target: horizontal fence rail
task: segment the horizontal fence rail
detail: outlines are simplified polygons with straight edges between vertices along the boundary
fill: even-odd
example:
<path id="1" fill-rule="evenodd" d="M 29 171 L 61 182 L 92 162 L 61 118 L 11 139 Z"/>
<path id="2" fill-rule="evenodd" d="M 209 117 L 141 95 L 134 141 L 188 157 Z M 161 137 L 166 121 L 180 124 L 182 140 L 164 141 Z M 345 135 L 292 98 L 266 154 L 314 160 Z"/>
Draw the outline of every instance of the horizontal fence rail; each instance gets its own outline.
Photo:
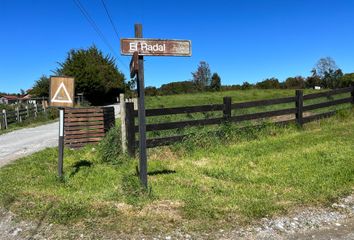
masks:
<path id="1" fill-rule="evenodd" d="M 65 146 L 72 148 L 77 148 L 82 147 L 88 144 L 98 143 L 104 137 L 106 132 L 113 126 L 115 125 L 114 109 L 113 107 L 95 108 L 65 108 L 64 113 L 64 142 Z"/>
<path id="2" fill-rule="evenodd" d="M 295 102 L 295 97 L 284 97 L 286 98 L 281 98 L 265 100 L 254 101 L 248 102 L 238 103 L 232 104 L 232 109 L 250 108 L 253 107 L 266 106 L 278 104 L 288 103 Z"/>
<path id="3" fill-rule="evenodd" d="M 303 90 L 296 90 L 295 96 L 272 99 L 261 100 L 236 103 L 232 103 L 231 97 L 225 97 L 222 104 L 213 104 L 196 106 L 150 109 L 146 110 L 146 117 L 182 114 L 214 112 L 222 113 L 222 117 L 218 117 L 193 120 L 186 120 L 169 122 L 155 123 L 146 124 L 146 131 L 160 131 L 176 129 L 182 129 L 186 127 L 214 125 L 218 125 L 229 122 L 238 123 L 238 122 L 260 120 L 274 117 L 287 116 L 282 119 L 269 119 L 276 124 L 283 124 L 296 123 L 301 126 L 303 124 L 323 118 L 329 117 L 334 115 L 337 111 L 331 111 L 322 113 L 310 112 L 309 111 L 350 103 L 354 104 L 354 86 L 346 88 L 338 89 L 318 93 L 303 95 Z M 133 103 L 126 103 L 126 114 L 125 118 L 128 153 L 135 156 L 135 152 L 138 142 L 136 138 L 136 134 L 139 130 L 135 120 L 139 114 L 134 108 Z M 147 139 L 147 148 L 169 145 L 181 141 L 192 134 L 181 134 L 176 136 L 158 137 Z M 239 115 L 231 115 L 239 110 L 250 108 L 262 108 L 268 106 L 284 104 L 290 104 L 293 103 L 295 107 L 290 107 L 283 109 L 243 114 Z M 306 100 L 320 99 L 325 97 L 328 101 L 316 103 L 304 104 Z M 347 92 L 351 95 L 337 99 L 333 99 L 333 95 L 346 94 Z M 308 113 L 304 118 L 304 112 Z"/>

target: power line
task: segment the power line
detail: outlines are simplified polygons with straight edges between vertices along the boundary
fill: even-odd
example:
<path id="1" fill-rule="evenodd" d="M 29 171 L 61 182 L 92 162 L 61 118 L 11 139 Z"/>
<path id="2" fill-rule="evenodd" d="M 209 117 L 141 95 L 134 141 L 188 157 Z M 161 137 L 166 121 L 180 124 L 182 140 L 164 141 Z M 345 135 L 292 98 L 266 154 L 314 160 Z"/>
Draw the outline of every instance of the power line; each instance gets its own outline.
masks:
<path id="1" fill-rule="evenodd" d="M 113 48 L 105 37 L 104 35 L 94 20 L 89 14 L 85 8 L 80 1 L 81 0 L 73 0 L 76 5 L 89 23 L 90 23 L 91 26 L 96 32 L 101 39 L 107 46 L 114 55 L 116 55 L 117 60 L 128 70 L 129 70 L 128 66 L 121 60 L 120 59 L 116 53 Z"/>
<path id="2" fill-rule="evenodd" d="M 107 15 L 114 30 L 118 39 L 119 39 L 119 35 L 116 27 L 109 12 L 107 7 L 104 1 L 105 0 L 101 0 L 101 1 L 103 5 Z"/>

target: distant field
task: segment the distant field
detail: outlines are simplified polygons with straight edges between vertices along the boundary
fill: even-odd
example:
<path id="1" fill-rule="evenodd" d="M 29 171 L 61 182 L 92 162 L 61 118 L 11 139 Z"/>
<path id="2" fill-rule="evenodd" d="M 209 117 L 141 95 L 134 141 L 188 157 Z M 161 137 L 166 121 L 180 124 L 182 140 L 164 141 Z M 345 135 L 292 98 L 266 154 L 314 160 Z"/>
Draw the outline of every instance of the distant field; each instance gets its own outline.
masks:
<path id="1" fill-rule="evenodd" d="M 80 150 L 65 150 L 65 176 L 63 184 L 57 181 L 57 149 L 48 149 L 17 161 L 13 164 L 0 169 L 0 207 L 11 210 L 25 219 L 35 219 L 41 222 L 56 223 L 69 229 L 63 239 L 77 239 L 82 232 L 94 239 L 114 238 L 145 234 L 149 236 L 171 231 L 176 228 L 197 233 L 209 233 L 221 229 L 227 229 L 266 217 L 286 213 L 299 207 L 328 205 L 340 197 L 352 193 L 354 185 L 354 110 L 343 111 L 335 117 L 306 125 L 302 130 L 294 126 L 280 127 L 269 126 L 240 133 L 234 127 L 221 126 L 224 136 L 210 135 L 201 129 L 200 134 L 184 143 L 166 148 L 153 149 L 149 151 L 149 181 L 151 188 L 148 193 L 140 190 L 136 174 L 137 160 L 129 159 L 127 163 L 117 166 L 99 163 L 96 151 L 89 146 Z"/>
<path id="2" fill-rule="evenodd" d="M 295 89 L 271 89 L 267 90 L 257 89 L 252 89 L 250 90 L 243 90 L 199 93 L 171 95 L 163 96 L 147 97 L 146 104 L 146 109 L 191 106 L 214 104 L 223 104 L 223 97 L 232 97 L 232 103 L 241 102 L 280 98 L 284 97 L 295 96 Z M 218 111 L 216 112 L 198 113 L 169 115 L 153 117 L 147 117 L 147 124 L 173 122 L 222 117 L 223 115 L 222 111 Z M 231 111 L 233 116 L 253 113 L 286 109 L 295 107 L 295 102 L 280 104 L 242 109 L 235 109 Z M 148 132 L 148 137 L 151 138 L 186 134 L 193 133 L 198 131 L 198 127 L 188 127 L 182 129 Z M 351 104 L 344 104 L 315 110 L 303 113 L 307 116 L 319 113 L 349 108 Z M 330 101 L 334 99 L 349 97 L 350 93 L 336 95 L 330 98 L 325 97 L 304 101 L 304 105 L 308 105 L 323 102 Z M 270 119 L 263 119 L 266 121 L 282 121 L 296 118 L 294 113 L 289 115 Z M 304 95 L 328 90 L 320 90 L 304 89 Z M 255 123 L 255 121 L 245 121 L 241 123 L 236 123 L 240 126 L 251 125 Z M 207 127 L 211 130 L 215 128 L 214 126 Z M 257 120 L 257 123 L 264 120 Z"/>
<path id="3" fill-rule="evenodd" d="M 223 97 L 232 97 L 233 102 L 240 102 L 257 100 L 266 99 L 278 98 L 291 96 L 295 96 L 295 90 L 291 89 L 270 89 L 266 90 L 256 89 L 249 90 L 224 91 L 218 92 L 209 92 L 188 94 L 184 94 L 161 96 L 148 96 L 146 102 L 147 108 L 175 107 L 180 106 L 188 106 L 208 104 L 219 104 L 223 102 Z M 303 91 L 306 94 L 316 92 L 319 90 L 313 90 L 307 89 Z"/>

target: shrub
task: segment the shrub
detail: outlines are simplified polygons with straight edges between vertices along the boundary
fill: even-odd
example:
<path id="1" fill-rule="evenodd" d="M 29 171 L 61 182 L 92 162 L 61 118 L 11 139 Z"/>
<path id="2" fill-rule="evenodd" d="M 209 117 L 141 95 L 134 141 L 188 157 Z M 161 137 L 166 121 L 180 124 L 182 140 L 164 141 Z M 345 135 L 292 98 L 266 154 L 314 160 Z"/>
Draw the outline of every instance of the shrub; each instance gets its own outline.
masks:
<path id="1" fill-rule="evenodd" d="M 100 161 L 104 163 L 116 164 L 120 164 L 124 163 L 127 158 L 125 154 L 124 155 L 122 151 L 121 134 L 120 125 L 113 127 L 108 131 L 108 132 L 104 138 L 100 143 L 98 147 L 98 152 Z"/>

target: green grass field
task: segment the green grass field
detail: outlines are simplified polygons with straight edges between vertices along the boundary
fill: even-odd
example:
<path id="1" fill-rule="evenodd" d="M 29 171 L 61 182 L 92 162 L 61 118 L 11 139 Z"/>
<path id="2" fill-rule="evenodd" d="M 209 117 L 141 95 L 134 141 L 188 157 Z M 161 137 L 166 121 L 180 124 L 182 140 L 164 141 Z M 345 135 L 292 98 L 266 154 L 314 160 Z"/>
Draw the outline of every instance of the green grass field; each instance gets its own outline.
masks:
<path id="1" fill-rule="evenodd" d="M 164 96 L 147 97 L 146 102 L 146 109 L 190 106 L 194 106 L 212 104 L 223 104 L 223 97 L 227 96 L 232 98 L 232 103 L 253 101 L 258 100 L 272 99 L 286 97 L 295 96 L 295 90 L 287 89 L 282 90 L 276 89 L 261 90 L 259 89 L 253 89 L 249 90 L 228 91 L 218 92 L 212 92 L 174 95 Z M 184 121 L 200 119 L 216 118 L 224 116 L 223 115 L 222 111 L 216 111 L 214 112 L 183 114 L 148 117 L 146 122 L 150 124 L 172 122 Z M 295 108 L 295 102 L 289 103 L 255 107 L 243 109 L 236 109 L 232 110 L 232 116 L 261 112 L 278 110 L 290 108 Z M 148 137 L 152 138 L 186 134 L 198 132 L 199 127 L 191 127 L 181 129 L 160 131 L 148 132 Z M 291 115 L 276 117 L 260 120 L 247 121 L 238 123 L 239 127 L 253 125 L 264 121 L 280 121 L 294 119 L 296 114 Z M 332 96 L 329 98 L 325 97 L 304 101 L 304 105 L 309 105 L 317 103 L 331 101 L 335 99 L 345 98 L 350 96 L 350 93 L 345 93 Z M 351 104 L 343 104 L 321 109 L 312 110 L 311 112 L 304 112 L 305 116 L 336 110 L 347 109 Z M 318 90 L 304 89 L 304 95 L 312 93 L 318 93 Z M 208 126 L 209 130 L 214 130 L 215 126 Z M 323 91 L 330 91 L 328 90 L 320 90 Z"/>
<path id="2" fill-rule="evenodd" d="M 226 229 L 239 224 L 247 224 L 262 218 L 286 213 L 303 206 L 324 206 L 353 191 L 354 183 L 354 109 L 342 111 L 335 117 L 306 125 L 302 130 L 295 126 L 279 127 L 265 125 L 261 128 L 240 132 L 235 126 L 219 126 L 221 135 L 211 134 L 201 129 L 197 135 L 183 143 L 168 147 L 158 148 L 149 150 L 149 192 L 140 189 L 136 174 L 137 160 L 129 159 L 122 165 L 101 164 L 96 150 L 89 146 L 82 150 L 65 150 L 65 177 L 63 182 L 58 181 L 56 175 L 57 149 L 48 149 L 17 161 L 0 170 L 0 206 L 14 212 L 24 219 L 34 219 L 67 226 L 71 230 L 70 237 L 76 239 L 75 231 L 84 229 L 93 236 L 102 237 L 106 234 L 120 235 L 136 233 L 155 234 L 162 231 L 167 232 L 177 227 L 191 232 L 213 232 L 221 228 Z"/>
<path id="3" fill-rule="evenodd" d="M 282 97 L 295 96 L 295 90 L 287 89 L 282 90 L 276 89 L 266 89 L 262 90 L 256 89 L 249 90 L 227 91 L 202 93 L 186 94 L 171 95 L 163 96 L 151 96 L 147 97 L 146 104 L 146 108 L 176 107 L 185 106 L 204 105 L 209 104 L 223 104 L 223 97 L 231 97 L 234 102 L 241 102 L 257 100 L 264 99 L 281 98 Z M 307 89 L 303 91 L 305 94 L 310 93 L 319 92 L 314 90 L 309 90 Z"/>

